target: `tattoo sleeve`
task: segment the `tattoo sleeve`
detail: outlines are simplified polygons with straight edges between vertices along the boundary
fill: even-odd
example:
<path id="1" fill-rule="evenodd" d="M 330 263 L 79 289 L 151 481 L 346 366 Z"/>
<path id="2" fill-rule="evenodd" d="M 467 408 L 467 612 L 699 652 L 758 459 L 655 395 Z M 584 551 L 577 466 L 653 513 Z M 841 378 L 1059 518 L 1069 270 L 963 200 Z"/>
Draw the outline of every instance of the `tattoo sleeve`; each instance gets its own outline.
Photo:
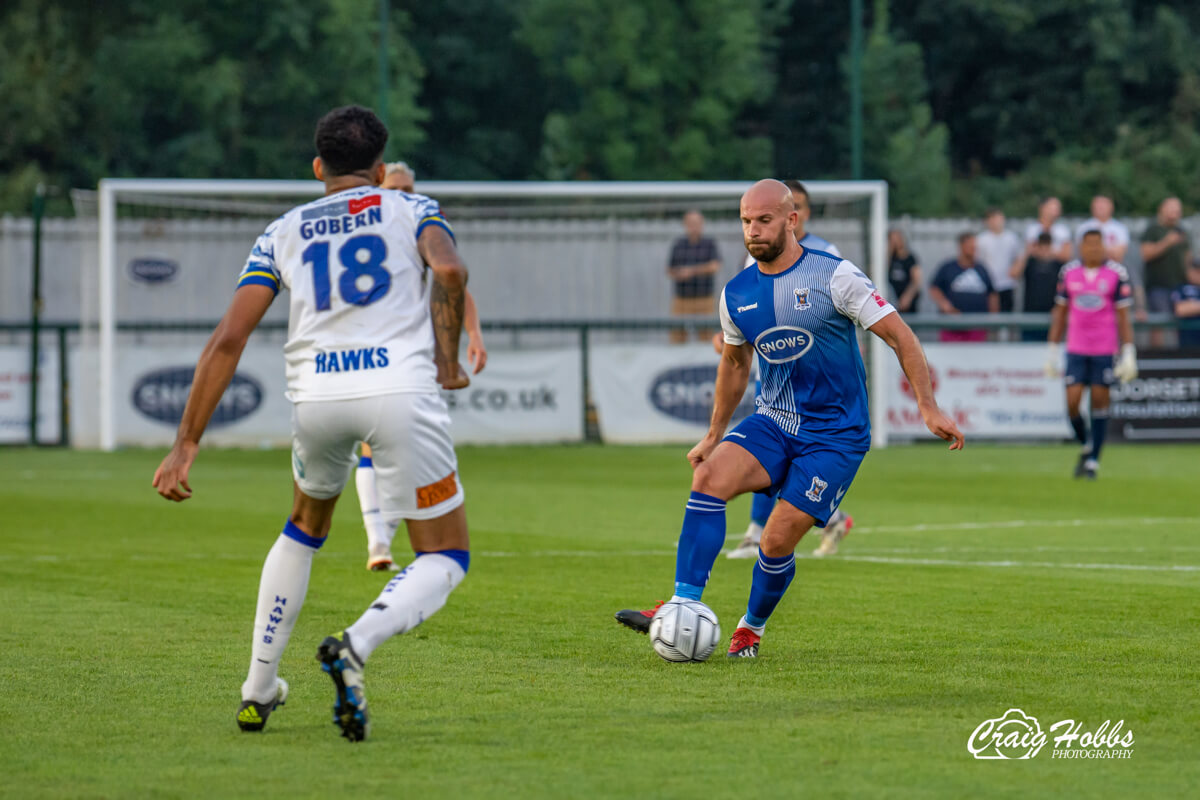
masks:
<path id="1" fill-rule="evenodd" d="M 455 286 L 435 273 L 431 291 L 431 314 L 435 336 L 435 360 L 441 364 L 452 364 L 457 361 L 464 309 L 464 288 L 461 281 Z"/>
<path id="2" fill-rule="evenodd" d="M 440 228 L 430 226 L 417 242 L 423 259 L 431 268 L 433 279 L 430 291 L 431 316 L 435 337 L 435 362 L 443 367 L 457 363 L 464 312 L 464 302 L 467 272 L 459 257 L 453 241 L 449 234 Z"/>

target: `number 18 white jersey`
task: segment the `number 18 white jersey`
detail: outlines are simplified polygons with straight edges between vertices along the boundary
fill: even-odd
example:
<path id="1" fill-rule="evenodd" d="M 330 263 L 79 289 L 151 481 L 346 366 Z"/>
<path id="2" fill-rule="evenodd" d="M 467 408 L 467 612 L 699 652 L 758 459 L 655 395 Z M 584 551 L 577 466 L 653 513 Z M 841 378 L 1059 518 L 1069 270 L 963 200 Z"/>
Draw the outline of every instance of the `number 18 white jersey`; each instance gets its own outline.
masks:
<path id="1" fill-rule="evenodd" d="M 417 238 L 427 226 L 436 225 L 453 234 L 436 201 L 424 196 L 366 186 L 340 192 L 295 208 L 270 224 L 257 240 L 238 281 L 238 287 L 253 284 L 290 290 L 288 341 L 284 348 L 289 399 L 294 402 L 356 398 L 399 392 L 435 392 L 434 340 L 425 267 L 417 248 Z"/>

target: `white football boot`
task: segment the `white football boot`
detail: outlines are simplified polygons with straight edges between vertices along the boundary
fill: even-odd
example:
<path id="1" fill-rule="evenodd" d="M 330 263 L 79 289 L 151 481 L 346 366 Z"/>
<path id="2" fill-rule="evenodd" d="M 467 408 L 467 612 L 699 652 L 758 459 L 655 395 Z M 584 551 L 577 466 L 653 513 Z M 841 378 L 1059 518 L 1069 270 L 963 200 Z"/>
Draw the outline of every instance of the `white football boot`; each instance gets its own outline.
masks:
<path id="1" fill-rule="evenodd" d="M 728 559 L 757 559 L 763 531 L 763 527 L 752 521 L 737 547 L 731 550 L 726 554 Z"/>
<path id="2" fill-rule="evenodd" d="M 814 557 L 823 557 L 836 554 L 840 542 L 849 532 L 853 525 L 853 518 L 839 509 L 829 520 L 825 528 L 821 530 L 821 541 L 818 547 L 813 552 Z"/>

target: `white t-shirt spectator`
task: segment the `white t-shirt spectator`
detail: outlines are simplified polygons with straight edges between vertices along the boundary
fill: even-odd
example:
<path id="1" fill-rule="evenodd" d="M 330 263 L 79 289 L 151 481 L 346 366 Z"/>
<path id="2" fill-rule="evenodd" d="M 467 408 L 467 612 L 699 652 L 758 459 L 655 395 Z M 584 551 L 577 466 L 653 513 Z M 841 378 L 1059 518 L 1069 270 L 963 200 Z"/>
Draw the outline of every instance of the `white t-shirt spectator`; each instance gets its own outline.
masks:
<path id="1" fill-rule="evenodd" d="M 1010 269 L 1023 250 L 1020 239 L 1013 231 L 1003 230 L 998 234 L 986 229 L 976 235 L 976 260 L 984 265 L 989 274 L 995 291 L 999 292 L 1013 289 L 1015 284 L 1010 275 Z"/>
<path id="2" fill-rule="evenodd" d="M 1077 242 L 1082 239 L 1083 234 L 1090 230 L 1101 230 L 1104 246 L 1110 251 L 1116 247 L 1128 247 L 1130 240 L 1130 235 L 1128 229 L 1124 224 L 1113 218 L 1102 223 L 1097 219 L 1093 217 L 1084 222 L 1077 228 L 1075 238 Z"/>
<path id="3" fill-rule="evenodd" d="M 1070 230 L 1066 224 L 1061 221 L 1057 221 L 1051 225 L 1049 232 L 1052 238 L 1051 246 L 1054 250 L 1058 250 L 1063 244 L 1071 242 L 1071 235 Z M 1034 244 L 1044 229 L 1040 223 L 1035 220 L 1025 230 L 1025 240 L 1027 244 Z"/>

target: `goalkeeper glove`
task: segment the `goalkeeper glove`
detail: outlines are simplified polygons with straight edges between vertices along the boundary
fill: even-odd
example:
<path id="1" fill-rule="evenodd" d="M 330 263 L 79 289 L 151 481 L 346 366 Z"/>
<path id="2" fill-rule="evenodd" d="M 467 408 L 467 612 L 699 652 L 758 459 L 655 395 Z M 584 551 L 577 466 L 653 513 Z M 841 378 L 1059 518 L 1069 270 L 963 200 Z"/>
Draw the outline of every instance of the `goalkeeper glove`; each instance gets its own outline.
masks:
<path id="1" fill-rule="evenodd" d="M 1062 357 L 1061 352 L 1057 343 L 1051 342 L 1048 347 L 1044 369 L 1044 374 L 1049 378 L 1056 378 L 1061 377 L 1062 373 L 1061 362 L 1062 364 Z"/>
<path id="2" fill-rule="evenodd" d="M 1138 373 L 1136 349 L 1133 343 L 1122 345 L 1120 356 L 1114 369 L 1114 374 L 1122 384 L 1128 383 L 1138 377 Z"/>

